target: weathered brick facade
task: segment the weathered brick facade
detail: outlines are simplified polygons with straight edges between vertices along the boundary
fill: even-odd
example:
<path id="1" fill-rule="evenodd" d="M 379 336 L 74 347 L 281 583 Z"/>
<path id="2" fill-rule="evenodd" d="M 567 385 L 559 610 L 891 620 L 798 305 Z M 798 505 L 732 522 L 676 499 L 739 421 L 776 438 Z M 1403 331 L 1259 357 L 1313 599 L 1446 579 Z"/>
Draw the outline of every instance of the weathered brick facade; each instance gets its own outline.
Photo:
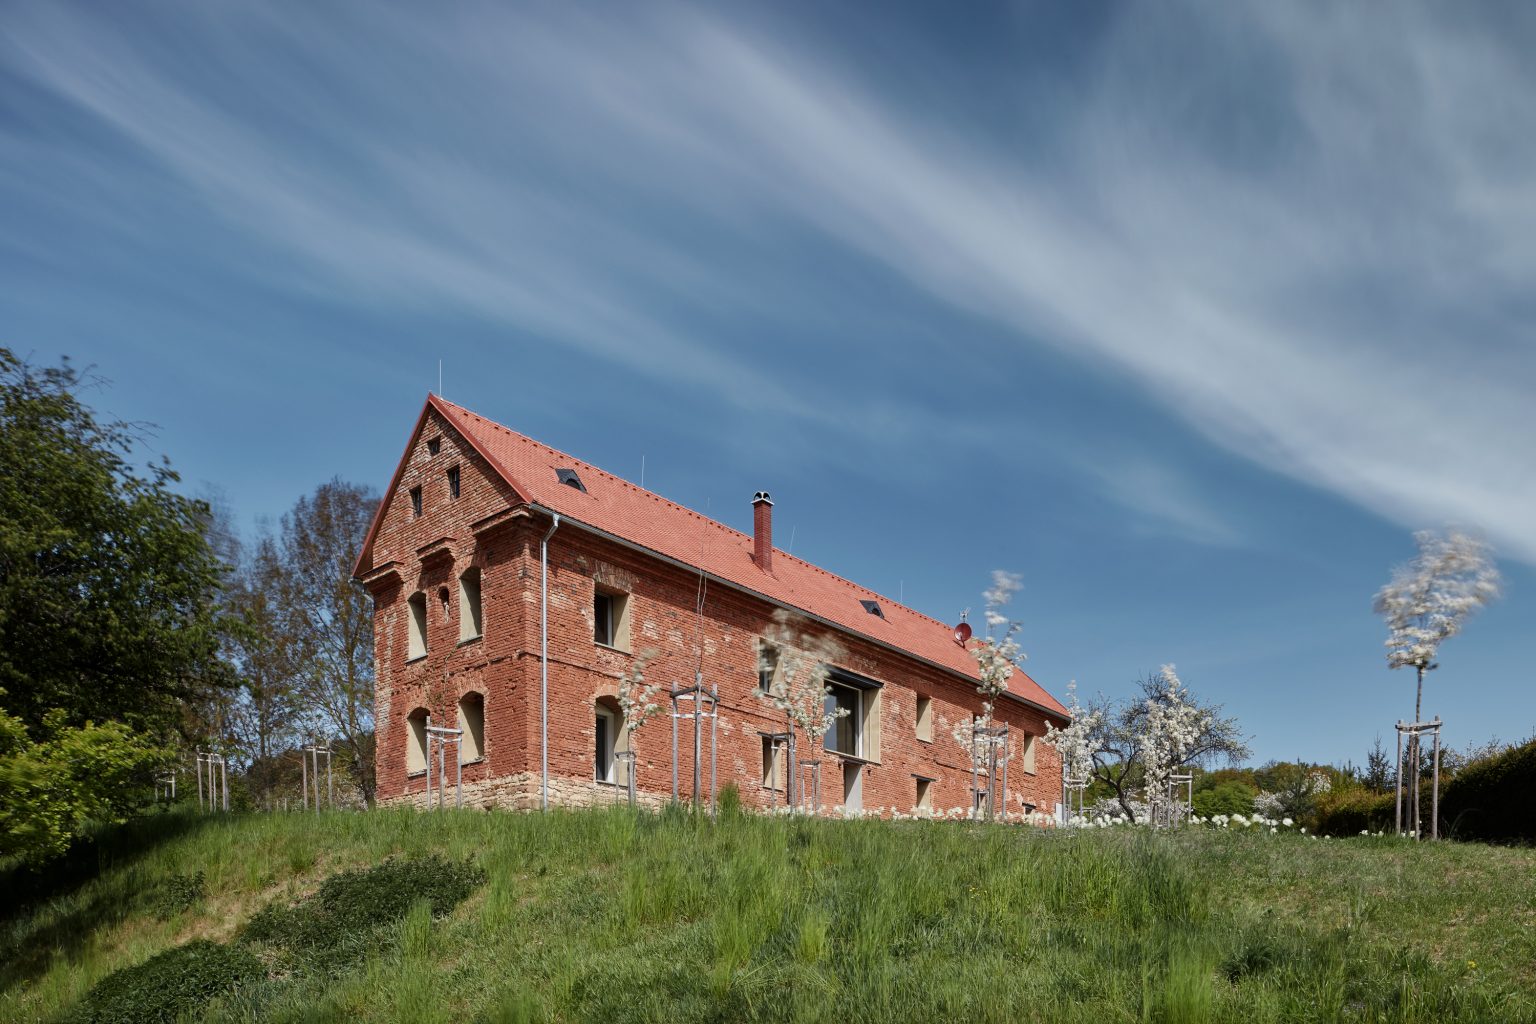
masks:
<path id="1" fill-rule="evenodd" d="M 480 757 L 463 765 L 465 801 L 472 806 L 537 807 L 541 774 L 541 545 L 555 514 L 519 491 L 481 439 L 469 436 L 461 410 L 430 399 L 359 561 L 358 574 L 375 598 L 377 774 L 381 802 L 423 801 L 425 775 L 409 767 L 412 715 L 426 709 L 435 725 L 458 726 L 460 700 L 477 695 L 484 709 Z M 664 687 L 690 685 L 702 651 L 704 682 L 718 688 L 717 767 L 719 785 L 734 782 L 749 805 L 783 804 L 783 793 L 763 786 L 763 734 L 784 730 L 783 717 L 757 696 L 759 648 L 781 603 L 709 574 L 701 616 L 696 613 L 701 571 L 590 523 L 584 521 L 565 515 L 548 541 L 548 758 L 550 802 L 565 805 L 618 799 L 615 786 L 594 780 L 596 707 L 611 704 L 617 682 L 639 651 L 655 650 L 645 676 Z M 822 754 L 821 803 L 842 804 L 845 772 L 856 773 L 865 811 L 913 811 L 919 777 L 930 779 L 931 807 L 940 812 L 972 803 L 970 758 L 951 733 L 981 707 L 974 682 L 959 671 L 835 625 L 810 608 L 803 629 L 833 635 L 844 653 L 835 666 L 873 684 L 867 711 L 877 717 L 865 760 Z M 1017 753 L 1009 769 L 1007 803 L 1014 813 L 1027 804 L 1053 811 L 1060 796 L 1060 767 L 1054 750 L 1037 740 L 1029 754 Z M 668 798 L 672 779 L 670 722 L 663 713 L 636 733 L 637 785 L 647 803 Z M 1042 736 L 1047 719 L 1066 721 L 1050 697 L 1034 701 L 1009 695 L 997 703 L 997 716 L 1019 735 Z M 627 651 L 597 643 L 593 636 L 597 589 L 622 596 L 628 628 Z M 482 634 L 466 640 L 458 581 L 468 569 L 478 569 Z M 425 596 L 425 656 L 410 658 L 410 597 Z M 678 773 L 682 794 L 690 792 L 693 767 L 691 724 L 681 722 Z M 931 700 L 931 741 L 917 738 L 917 698 Z M 912 628 L 945 631 L 949 627 L 891 605 Z M 448 469 L 458 468 L 459 495 L 450 496 Z M 780 572 L 790 556 L 773 552 L 775 570 Z M 698 529 L 726 530 L 697 516 Z M 567 458 L 584 475 L 601 472 Z M 420 488 L 421 514 L 412 507 L 415 488 Z M 626 484 L 624 492 L 658 500 Z"/>

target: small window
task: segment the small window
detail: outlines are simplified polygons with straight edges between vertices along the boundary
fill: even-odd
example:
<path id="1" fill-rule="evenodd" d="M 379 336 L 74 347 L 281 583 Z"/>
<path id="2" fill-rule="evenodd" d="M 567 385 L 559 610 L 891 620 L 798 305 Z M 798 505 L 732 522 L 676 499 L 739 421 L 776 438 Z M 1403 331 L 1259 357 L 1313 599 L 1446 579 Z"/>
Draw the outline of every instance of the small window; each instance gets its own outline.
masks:
<path id="1" fill-rule="evenodd" d="M 481 760 L 484 756 L 484 696 L 476 691 L 462 696 L 458 706 L 458 727 L 461 731 L 460 750 L 460 763 L 465 764 Z"/>
<path id="2" fill-rule="evenodd" d="M 932 779 L 923 777 L 915 777 L 915 791 L 914 810 L 928 812 L 932 810 Z"/>
<path id="3" fill-rule="evenodd" d="M 417 708 L 410 713 L 406 720 L 406 744 L 405 757 L 406 771 L 408 775 L 425 771 L 427 763 L 427 729 L 428 711 L 424 708 Z"/>
<path id="4" fill-rule="evenodd" d="M 930 697 L 924 696 L 917 696 L 916 701 L 915 726 L 916 738 L 922 741 L 931 742 L 933 737 L 932 730 L 932 701 Z"/>
<path id="5" fill-rule="evenodd" d="M 479 638 L 482 634 L 481 573 L 479 568 L 471 567 L 462 574 L 459 580 L 460 643 Z"/>
<path id="6" fill-rule="evenodd" d="M 441 445 L 441 437 L 432 438 L 427 441 L 427 448 L 430 456 L 434 456 L 440 453 Z"/>
<path id="7" fill-rule="evenodd" d="M 628 594 L 597 588 L 594 593 L 594 641 L 599 644 L 625 651 L 629 650 L 629 623 Z"/>
<path id="8" fill-rule="evenodd" d="M 1028 734 L 1024 734 L 1021 741 L 1022 748 L 1021 759 L 1023 770 L 1029 774 L 1036 774 L 1036 763 L 1035 736 Z"/>
<path id="9" fill-rule="evenodd" d="M 860 601 L 861 604 L 868 613 L 884 619 L 883 611 L 879 603 L 873 600 L 864 599 Z"/>
<path id="10" fill-rule="evenodd" d="M 426 594 L 417 592 L 408 599 L 408 660 L 414 660 L 423 657 L 427 654 L 427 635 Z"/>
<path id="11" fill-rule="evenodd" d="M 617 782 L 616 763 L 616 747 L 618 731 L 618 718 L 610 708 L 598 704 L 595 709 L 594 728 L 594 777 L 597 782 L 613 783 Z"/>
<path id="12" fill-rule="evenodd" d="M 758 657 L 758 690 L 764 693 L 770 692 L 777 672 L 779 660 L 779 651 L 777 647 L 767 643 L 763 643 L 759 646 Z"/>
<path id="13" fill-rule="evenodd" d="M 586 488 L 575 470 L 568 468 L 560 468 L 555 471 L 559 482 L 584 493 L 586 492 Z"/>
<path id="14" fill-rule="evenodd" d="M 763 788 L 772 789 L 779 789 L 781 784 L 780 747 L 776 737 L 772 735 L 762 735 L 762 767 L 761 784 Z"/>
<path id="15" fill-rule="evenodd" d="M 413 515 L 419 517 L 422 513 L 422 488 L 418 486 L 411 489 L 410 493 Z"/>
<path id="16" fill-rule="evenodd" d="M 460 496 L 460 467 L 455 466 L 448 469 L 446 475 L 451 499 L 458 499 Z"/>

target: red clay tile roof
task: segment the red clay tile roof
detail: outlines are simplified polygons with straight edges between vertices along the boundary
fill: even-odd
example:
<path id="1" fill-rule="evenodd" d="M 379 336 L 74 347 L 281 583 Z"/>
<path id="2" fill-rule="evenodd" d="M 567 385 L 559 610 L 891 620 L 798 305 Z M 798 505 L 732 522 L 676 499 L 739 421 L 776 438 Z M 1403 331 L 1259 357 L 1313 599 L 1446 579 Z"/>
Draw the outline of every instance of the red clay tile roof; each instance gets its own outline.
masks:
<path id="1" fill-rule="evenodd" d="M 977 663 L 953 637 L 954 628 L 775 548 L 771 574 L 760 571 L 753 558 L 753 538 L 578 459 L 551 448 L 434 395 L 428 401 L 472 443 L 516 492 L 532 503 L 763 596 L 972 679 L 978 677 Z M 1016 670 L 1008 683 L 1011 694 L 1065 719 L 1065 708 L 1022 670 Z M 575 469 L 586 489 L 585 493 L 558 481 L 556 469 Z M 885 617 L 866 612 L 860 600 L 878 600 Z"/>

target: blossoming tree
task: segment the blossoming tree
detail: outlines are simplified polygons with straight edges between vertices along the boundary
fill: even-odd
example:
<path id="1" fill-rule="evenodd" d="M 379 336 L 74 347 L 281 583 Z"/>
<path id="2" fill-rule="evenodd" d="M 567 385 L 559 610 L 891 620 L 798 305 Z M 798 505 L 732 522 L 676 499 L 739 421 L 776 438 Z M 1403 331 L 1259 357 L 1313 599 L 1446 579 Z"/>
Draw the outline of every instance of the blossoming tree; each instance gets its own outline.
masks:
<path id="1" fill-rule="evenodd" d="M 987 636 L 969 649 L 979 668 L 977 690 L 982 699 L 981 714 L 969 721 L 960 721 L 952 731 L 955 739 L 971 755 L 973 772 L 979 790 L 981 776 L 987 778 L 986 803 L 981 810 L 989 821 L 1000 803 L 995 792 L 998 772 L 1006 765 L 1009 753 L 1008 729 L 995 725 L 995 702 L 1005 691 L 1015 670 L 1026 658 L 1016 638 L 1022 624 L 1005 616 L 1003 609 L 1023 585 L 1018 574 L 996 569 L 992 574 L 992 586 L 984 593 Z"/>
<path id="2" fill-rule="evenodd" d="M 782 609 L 775 613 L 765 636 L 774 661 L 760 660 L 760 670 L 766 670 L 767 685 L 757 690 L 757 696 L 785 716 L 787 743 L 786 802 L 793 808 L 801 804 L 797 734 L 804 733 L 813 752 L 837 719 L 847 715 L 849 710 L 837 706 L 829 700 L 832 692 L 828 682 L 830 665 L 842 655 L 842 648 L 828 636 L 809 632 L 798 619 Z"/>
<path id="3" fill-rule="evenodd" d="M 1459 632 L 1467 618 L 1499 596 L 1500 578 L 1484 541 L 1452 528 L 1443 535 L 1423 530 L 1414 535 L 1420 551 L 1412 561 L 1395 569 L 1391 581 L 1376 594 L 1373 609 L 1385 619 L 1390 633 L 1385 643 L 1389 668 L 1415 667 L 1417 680 L 1414 725 L 1422 721 L 1422 693 L 1425 673 L 1437 667 L 1435 660 L 1440 644 Z M 1419 740 L 1417 730 L 1410 734 L 1407 763 L 1413 766 L 1413 827 L 1416 835 L 1421 827 L 1418 794 Z"/>
<path id="4" fill-rule="evenodd" d="M 1072 721 L 1064 728 L 1058 728 L 1048 722 L 1044 740 L 1057 750 L 1062 766 L 1063 790 L 1063 806 L 1070 810 L 1071 802 L 1069 788 L 1075 788 L 1079 795 L 1093 771 L 1094 737 L 1102 727 L 1103 711 L 1097 709 L 1085 708 L 1079 703 L 1076 680 L 1068 683 L 1065 706 Z"/>
<path id="5" fill-rule="evenodd" d="M 1127 819 L 1151 819 L 1157 810 L 1166 809 L 1167 777 L 1180 767 L 1219 761 L 1235 762 L 1250 754 L 1235 718 L 1223 718 L 1221 705 L 1202 704 L 1177 678 L 1171 665 L 1138 681 L 1139 697 L 1116 703 L 1100 695 L 1088 711 L 1094 722 L 1087 732 L 1092 767 L 1088 777 L 1109 787 Z M 1152 803 L 1139 815 L 1132 799 L 1139 789 Z"/>
<path id="6" fill-rule="evenodd" d="M 622 748 L 625 752 L 628 800 L 633 807 L 637 799 L 637 750 L 635 734 L 649 719 L 661 711 L 661 706 L 655 701 L 660 689 L 658 684 L 645 682 L 645 667 L 659 653 L 654 647 L 638 654 L 618 683 L 616 698 L 621 714 Z"/>

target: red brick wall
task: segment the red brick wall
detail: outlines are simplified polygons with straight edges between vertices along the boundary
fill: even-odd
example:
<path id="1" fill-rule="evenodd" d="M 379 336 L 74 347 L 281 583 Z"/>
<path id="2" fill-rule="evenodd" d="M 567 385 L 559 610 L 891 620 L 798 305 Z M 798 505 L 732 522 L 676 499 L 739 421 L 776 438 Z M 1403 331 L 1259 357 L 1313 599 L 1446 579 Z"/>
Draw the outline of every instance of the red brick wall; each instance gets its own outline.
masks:
<path id="1" fill-rule="evenodd" d="M 521 508 L 508 515 L 509 491 L 433 411 L 415 444 L 375 541 L 373 566 L 400 561 L 399 576 L 375 583 L 379 797 L 385 801 L 421 794 L 425 780 L 405 775 L 406 718 L 418 706 L 430 709 L 435 724 L 457 725 L 455 706 L 462 695 L 475 690 L 485 697 L 485 757 L 463 770 L 471 802 L 527 806 L 536 799 L 539 764 L 539 544 L 550 520 Z M 705 684 L 719 688 L 720 712 L 716 736 L 718 784 L 735 783 L 749 805 L 765 806 L 784 797 L 761 787 L 762 733 L 784 730 L 782 717 L 756 696 L 758 643 L 770 629 L 774 608 L 765 601 L 718 585 L 707 587 L 702 624 L 695 612 L 700 578 L 694 573 L 563 523 L 549 542 L 549 765 L 557 802 L 600 799 L 603 789 L 593 785 L 594 701 L 610 694 L 639 651 L 656 650 L 645 676 L 665 687 L 691 685 L 702 645 Z M 952 736 L 952 727 L 980 710 L 974 684 L 856 637 L 836 635 L 845 653 L 837 666 L 881 683 L 880 762 L 862 767 L 864 810 L 913 810 L 917 775 L 936 778 L 931 791 L 934 810 L 971 806 L 969 756 Z M 1036 773 L 1024 773 L 1022 756 L 1009 766 L 1009 810 L 1027 801 L 1049 811 L 1060 797 L 1060 763 L 1051 747 L 1035 743 Z M 636 733 L 638 786 L 647 793 L 665 798 L 671 786 L 670 721 L 662 713 Z M 601 647 L 593 641 L 593 594 L 596 585 L 628 594 L 631 653 Z M 481 568 L 484 637 L 459 645 L 457 577 L 469 564 Z M 428 594 L 428 655 L 407 663 L 406 599 L 417 590 Z M 1018 733 L 1044 735 L 1044 716 L 1005 698 L 996 713 Z M 821 801 L 832 806 L 842 802 L 842 782 L 835 755 L 823 755 Z M 684 795 L 691 789 L 692 733 L 686 720 L 679 728 L 679 782 Z M 916 739 L 914 702 L 919 694 L 932 698 L 932 742 Z M 462 466 L 461 498 L 449 501 L 444 473 L 450 465 Z M 423 485 L 423 515 L 413 516 L 409 489 Z M 426 439 L 441 436 L 441 453 L 428 457 Z M 499 522 L 476 533 L 473 525 L 500 512 Z M 446 612 L 438 597 L 439 587 L 449 590 Z"/>

